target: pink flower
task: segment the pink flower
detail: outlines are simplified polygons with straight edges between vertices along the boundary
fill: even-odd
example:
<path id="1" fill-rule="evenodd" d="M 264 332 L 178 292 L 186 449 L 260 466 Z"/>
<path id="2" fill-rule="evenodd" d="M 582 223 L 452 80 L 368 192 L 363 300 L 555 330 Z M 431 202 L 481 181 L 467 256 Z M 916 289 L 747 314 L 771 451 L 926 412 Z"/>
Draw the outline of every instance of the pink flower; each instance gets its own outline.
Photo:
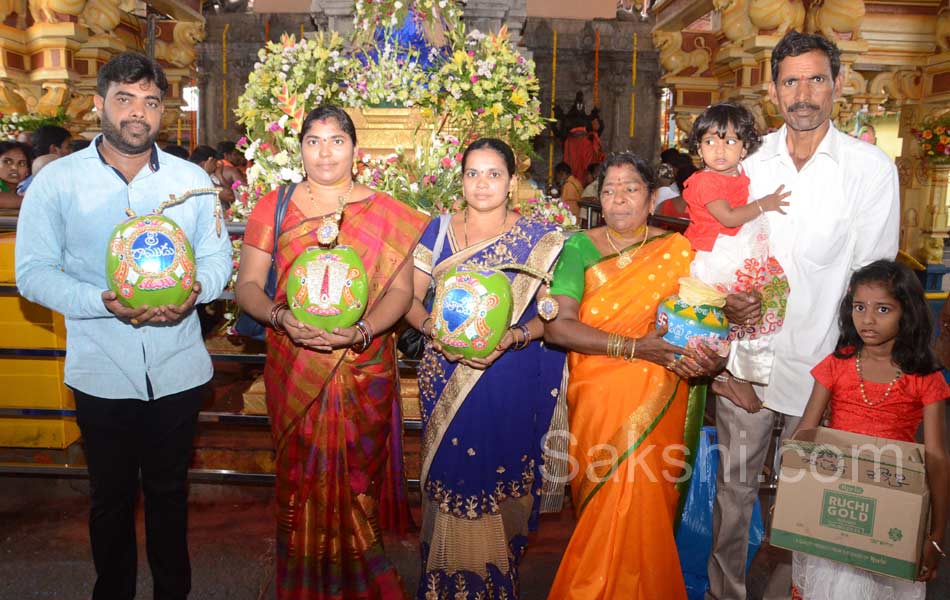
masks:
<path id="1" fill-rule="evenodd" d="M 248 142 L 246 136 L 242 136 L 237 142 L 236 146 L 246 146 Z"/>
<path id="2" fill-rule="evenodd" d="M 268 126 L 268 130 L 272 132 L 275 132 L 279 131 L 283 129 L 279 123 L 279 122 L 276 121 L 271 123 Z"/>
<path id="3" fill-rule="evenodd" d="M 473 50 L 469 50 L 468 52 L 468 56 L 473 57 L 475 56 L 475 52 Z"/>
<path id="4" fill-rule="evenodd" d="M 386 163 L 389 164 L 391 164 L 397 161 L 398 160 L 398 156 L 394 155 L 386 159 Z"/>
<path id="5" fill-rule="evenodd" d="M 475 84 L 478 80 L 478 78 L 476 75 L 472 75 L 470 78 L 471 83 Z"/>
<path id="6" fill-rule="evenodd" d="M 517 61 L 518 64 L 523 64 L 525 60 L 522 56 L 518 56 Z"/>
<path id="7" fill-rule="evenodd" d="M 457 153 L 454 158 L 455 162 L 461 162 L 463 157 L 463 153 Z"/>
<path id="8" fill-rule="evenodd" d="M 476 114 L 480 115 L 484 113 L 485 111 L 485 109 L 481 107 L 476 110 Z"/>
<path id="9" fill-rule="evenodd" d="M 240 180 L 235 180 L 231 185 L 231 189 L 235 191 L 239 189 L 243 184 Z"/>
<path id="10" fill-rule="evenodd" d="M 441 159 L 441 163 L 444 168 L 451 168 L 453 162 L 451 157 L 444 157 Z"/>

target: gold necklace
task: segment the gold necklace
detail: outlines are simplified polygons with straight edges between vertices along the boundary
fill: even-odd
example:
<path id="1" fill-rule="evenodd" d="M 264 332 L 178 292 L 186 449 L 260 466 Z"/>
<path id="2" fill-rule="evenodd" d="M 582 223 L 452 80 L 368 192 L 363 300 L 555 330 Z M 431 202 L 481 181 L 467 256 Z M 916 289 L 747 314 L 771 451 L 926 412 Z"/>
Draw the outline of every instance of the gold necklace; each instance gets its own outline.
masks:
<path id="1" fill-rule="evenodd" d="M 619 249 L 612 239 L 609 226 L 605 229 L 605 235 L 609 244 L 618 255 L 617 266 L 622 269 L 630 265 L 633 261 L 633 259 L 647 240 L 649 229 L 644 224 L 644 235 L 643 239 L 631 255 L 626 255 L 624 251 Z"/>
<path id="2" fill-rule="evenodd" d="M 464 242 L 466 249 L 469 245 L 467 230 L 467 217 L 468 211 L 467 207 L 463 213 L 463 226 Z M 502 225 L 498 235 L 501 235 L 504 231 L 507 221 L 508 210 L 506 208 L 503 219 Z"/>
<path id="3" fill-rule="evenodd" d="M 329 246 L 334 245 L 340 232 L 340 223 L 344 209 L 355 185 L 355 181 L 351 179 L 350 185 L 348 189 L 345 193 L 338 196 L 338 206 L 336 210 L 333 214 L 324 216 L 321 224 L 317 230 L 317 240 L 321 246 Z M 315 204 L 309 179 L 306 179 L 306 189 L 309 201 L 313 204 Z"/>
<path id="4" fill-rule="evenodd" d="M 859 385 L 862 401 L 869 406 L 875 406 L 884 403 L 891 392 L 893 387 L 902 375 L 902 371 L 899 367 L 895 376 L 889 383 L 880 401 L 872 403 L 869 400 L 866 393 L 864 380 L 861 365 L 860 352 L 855 354 L 856 365 L 856 369 L 859 380 Z"/>

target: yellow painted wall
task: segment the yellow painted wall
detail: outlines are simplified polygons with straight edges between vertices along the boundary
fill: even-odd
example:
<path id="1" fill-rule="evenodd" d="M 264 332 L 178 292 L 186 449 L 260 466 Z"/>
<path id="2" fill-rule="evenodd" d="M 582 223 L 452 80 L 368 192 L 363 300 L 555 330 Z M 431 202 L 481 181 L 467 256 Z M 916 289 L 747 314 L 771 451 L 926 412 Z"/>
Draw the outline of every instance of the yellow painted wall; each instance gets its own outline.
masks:
<path id="1" fill-rule="evenodd" d="M 876 130 L 877 144 L 888 156 L 894 159 L 900 155 L 902 147 L 902 139 L 898 137 L 899 115 L 896 114 L 881 118 L 875 118 L 872 122 Z"/>

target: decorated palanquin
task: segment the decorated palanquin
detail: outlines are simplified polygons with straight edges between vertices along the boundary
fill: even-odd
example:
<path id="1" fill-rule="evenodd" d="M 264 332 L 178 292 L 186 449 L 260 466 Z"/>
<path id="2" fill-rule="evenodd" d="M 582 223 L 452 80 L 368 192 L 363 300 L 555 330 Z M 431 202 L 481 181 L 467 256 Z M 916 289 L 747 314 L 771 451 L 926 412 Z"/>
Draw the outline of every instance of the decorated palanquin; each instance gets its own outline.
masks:
<path id="1" fill-rule="evenodd" d="M 771 50 L 788 30 L 816 32 L 834 40 L 842 51 L 843 91 L 835 106 L 834 119 L 839 128 L 852 132 L 857 117 L 900 113 L 899 130 L 902 146 L 897 161 L 901 187 L 901 249 L 924 263 L 941 263 L 944 238 L 948 237 L 947 200 L 947 168 L 921 158 L 921 148 L 913 133 L 923 121 L 947 111 L 950 106 L 950 7 L 947 0 L 923 0 L 913 3 L 855 0 L 696 0 L 676 2 L 660 0 L 654 8 L 656 19 L 653 36 L 663 74 L 659 84 L 671 90 L 673 132 L 667 132 L 668 138 L 679 139 L 688 134 L 694 118 L 708 105 L 725 99 L 739 100 L 752 111 L 762 132 L 781 126 L 782 118 L 768 98 Z"/>

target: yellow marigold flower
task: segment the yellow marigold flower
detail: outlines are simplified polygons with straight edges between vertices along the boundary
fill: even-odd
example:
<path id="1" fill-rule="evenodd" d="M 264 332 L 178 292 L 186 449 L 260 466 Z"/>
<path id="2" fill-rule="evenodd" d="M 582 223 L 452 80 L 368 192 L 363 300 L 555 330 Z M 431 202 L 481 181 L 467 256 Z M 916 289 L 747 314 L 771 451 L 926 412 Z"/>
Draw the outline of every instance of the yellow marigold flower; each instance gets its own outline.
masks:
<path id="1" fill-rule="evenodd" d="M 950 136 L 942 135 L 941 135 L 939 139 L 940 143 L 945 144 L 950 143 Z"/>
<path id="2" fill-rule="evenodd" d="M 922 137 L 925 139 L 931 139 L 933 136 L 933 132 L 929 130 L 925 130 L 924 132 L 923 130 Z"/>
<path id="3" fill-rule="evenodd" d="M 496 101 L 490 108 L 490 112 L 496 117 L 500 116 L 504 112 L 504 108 L 502 104 Z"/>
<path id="4" fill-rule="evenodd" d="M 946 130 L 946 128 L 942 126 L 939 126 L 935 128 L 935 133 L 938 134 L 942 135 Z"/>

